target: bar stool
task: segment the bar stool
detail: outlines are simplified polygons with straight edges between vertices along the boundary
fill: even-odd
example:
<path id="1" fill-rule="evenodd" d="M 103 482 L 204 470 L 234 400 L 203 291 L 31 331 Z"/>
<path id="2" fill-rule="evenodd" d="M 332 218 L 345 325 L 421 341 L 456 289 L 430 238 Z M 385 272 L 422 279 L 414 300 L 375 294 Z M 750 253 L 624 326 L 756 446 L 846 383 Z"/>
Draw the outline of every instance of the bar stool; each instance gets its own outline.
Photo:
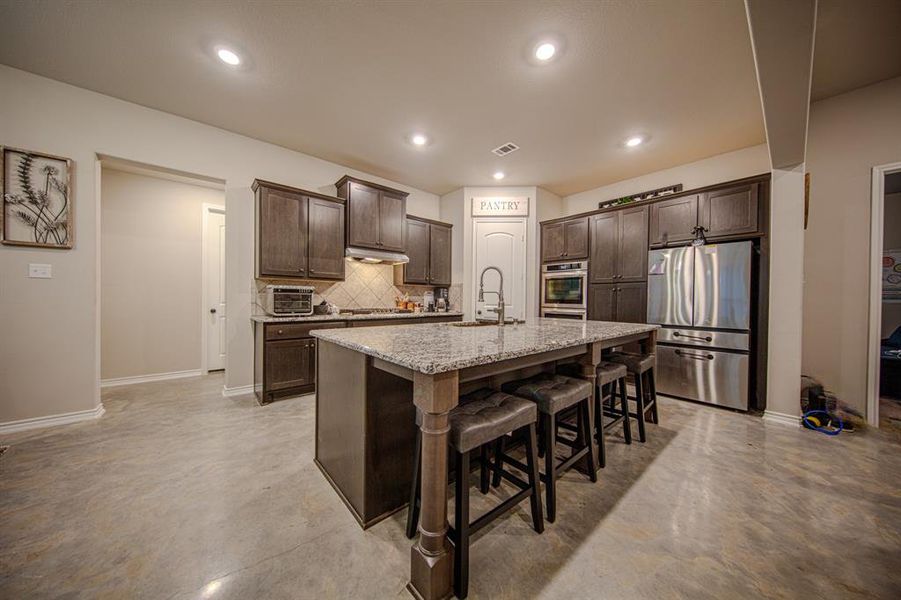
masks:
<path id="1" fill-rule="evenodd" d="M 625 366 L 629 374 L 633 375 L 636 389 L 636 412 L 629 415 L 637 419 L 639 431 L 639 441 L 646 442 L 645 424 L 646 420 L 646 415 L 650 410 L 650 422 L 659 423 L 656 398 L 656 389 L 654 372 L 656 363 L 656 356 L 652 354 L 642 354 L 622 352 L 615 352 L 610 354 L 608 358 L 609 362 L 620 364 Z"/>
<path id="2" fill-rule="evenodd" d="M 481 389 L 460 397 L 460 404 L 449 413 L 449 444 L 454 452 L 455 488 L 455 515 L 454 526 L 449 528 L 449 535 L 454 544 L 454 589 L 456 597 L 462 599 L 468 595 L 469 548 L 471 536 L 528 497 L 534 530 L 539 534 L 544 531 L 539 480 L 536 435 L 537 410 L 533 402 L 506 393 L 489 389 Z M 487 445 L 508 434 L 519 431 L 525 433 L 526 465 L 510 459 L 527 477 L 527 482 L 499 466 L 501 476 L 519 488 L 518 492 L 473 522 L 469 521 L 469 490 L 470 452 L 479 447 L 483 460 L 480 487 L 487 492 L 487 464 L 485 450 Z M 416 456 L 406 534 L 411 538 L 411 522 L 414 532 L 419 520 L 421 451 Z M 417 447 L 421 448 L 421 439 L 417 439 Z"/>
<path id="3" fill-rule="evenodd" d="M 597 482 L 597 465 L 591 447 L 592 435 L 590 431 L 589 405 L 592 395 L 591 382 L 555 374 L 542 373 L 532 377 L 509 382 L 501 386 L 504 391 L 534 401 L 541 415 L 544 443 L 545 473 L 540 476 L 546 485 L 547 520 L 554 523 L 556 516 L 556 480 L 583 458 L 587 457 L 588 463 L 589 477 L 592 482 Z M 555 457 L 557 418 L 561 412 L 575 405 L 579 405 L 577 417 L 578 431 L 575 442 L 568 444 L 572 447 L 571 455 L 558 464 Z"/>

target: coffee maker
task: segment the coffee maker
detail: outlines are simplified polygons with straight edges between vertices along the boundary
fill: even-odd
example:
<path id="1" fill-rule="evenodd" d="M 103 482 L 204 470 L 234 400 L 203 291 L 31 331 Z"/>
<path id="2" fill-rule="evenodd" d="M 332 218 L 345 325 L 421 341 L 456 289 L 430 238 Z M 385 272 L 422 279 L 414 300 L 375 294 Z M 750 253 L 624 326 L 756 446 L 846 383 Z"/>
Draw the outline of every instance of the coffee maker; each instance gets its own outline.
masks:
<path id="1" fill-rule="evenodd" d="M 448 288 L 438 287 L 435 291 L 435 296 L 436 310 L 439 312 L 448 312 L 450 309 L 449 296 L 449 292 Z"/>

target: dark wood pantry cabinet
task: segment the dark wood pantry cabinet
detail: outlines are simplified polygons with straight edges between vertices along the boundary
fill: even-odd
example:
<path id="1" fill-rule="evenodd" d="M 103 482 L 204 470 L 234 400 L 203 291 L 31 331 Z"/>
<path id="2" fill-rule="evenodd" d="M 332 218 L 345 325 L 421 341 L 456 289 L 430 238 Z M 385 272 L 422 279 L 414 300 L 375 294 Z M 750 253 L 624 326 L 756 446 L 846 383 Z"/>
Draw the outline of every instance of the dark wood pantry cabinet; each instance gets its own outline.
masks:
<path id="1" fill-rule="evenodd" d="M 439 286 L 447 286 L 451 285 L 452 225 L 411 215 L 406 218 L 406 231 L 408 263 L 395 266 L 395 283 L 399 285 L 409 284 Z"/>
<path id="2" fill-rule="evenodd" d="M 252 187 L 255 193 L 256 252 L 255 271 L 257 278 L 344 279 L 344 236 L 345 206 L 341 199 L 261 180 L 255 180 Z"/>
<path id="3" fill-rule="evenodd" d="M 589 276 L 591 283 L 601 283 L 635 281 L 642 281 L 646 279 L 648 243 L 648 206 L 637 206 L 590 216 L 590 243 Z"/>
<path id="4" fill-rule="evenodd" d="M 587 258 L 588 254 L 589 226 L 587 217 L 581 217 L 552 223 L 541 227 L 541 250 L 542 262 L 547 262 L 559 260 L 577 260 Z"/>
<path id="5" fill-rule="evenodd" d="M 408 193 L 345 175 L 335 184 L 338 196 L 346 201 L 347 210 L 346 227 L 346 242 L 348 246 L 358 247 L 395 252 L 404 252 L 406 248 L 406 200 Z"/>
<path id="6" fill-rule="evenodd" d="M 593 284 L 589 285 L 588 307 L 588 319 L 593 320 L 642 323 L 646 322 L 647 288 L 646 282 L 631 282 L 627 283 Z"/>

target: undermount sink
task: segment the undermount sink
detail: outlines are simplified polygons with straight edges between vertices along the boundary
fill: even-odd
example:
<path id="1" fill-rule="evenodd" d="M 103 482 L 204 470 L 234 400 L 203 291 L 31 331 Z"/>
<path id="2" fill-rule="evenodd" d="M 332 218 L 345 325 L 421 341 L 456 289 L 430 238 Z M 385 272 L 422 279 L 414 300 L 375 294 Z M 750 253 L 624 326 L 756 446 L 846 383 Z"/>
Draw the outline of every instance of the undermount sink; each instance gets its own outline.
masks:
<path id="1" fill-rule="evenodd" d="M 497 321 L 461 321 L 459 322 L 453 322 L 448 324 L 455 327 L 468 327 L 491 326 L 497 326 Z"/>

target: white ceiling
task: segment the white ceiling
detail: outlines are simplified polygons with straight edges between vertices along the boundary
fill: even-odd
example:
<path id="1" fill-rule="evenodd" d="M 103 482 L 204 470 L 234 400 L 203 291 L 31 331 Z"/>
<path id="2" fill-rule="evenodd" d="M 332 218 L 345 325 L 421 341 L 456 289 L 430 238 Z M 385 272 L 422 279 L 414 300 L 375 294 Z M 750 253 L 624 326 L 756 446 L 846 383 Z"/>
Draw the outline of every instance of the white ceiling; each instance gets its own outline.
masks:
<path id="1" fill-rule="evenodd" d="M 763 124 L 743 1 L 595 2 L 508 1 L 485 3 L 455 2 L 163 2 L 0 0 L 0 59 L 2 63 L 297 150 L 436 193 L 444 193 L 464 185 L 493 185 L 492 172 L 505 170 L 504 185 L 538 185 L 563 195 L 765 141 Z M 555 35 L 565 47 L 552 64 L 536 66 L 527 59 L 535 41 Z M 235 47 L 247 60 L 247 68 L 229 69 L 212 56 L 216 43 Z M 434 141 L 427 148 L 414 148 L 404 139 L 414 131 L 425 131 Z M 625 138 L 637 133 L 651 136 L 649 143 L 631 151 L 620 146 Z M 501 160 L 489 150 L 511 140 L 523 149 Z"/>

